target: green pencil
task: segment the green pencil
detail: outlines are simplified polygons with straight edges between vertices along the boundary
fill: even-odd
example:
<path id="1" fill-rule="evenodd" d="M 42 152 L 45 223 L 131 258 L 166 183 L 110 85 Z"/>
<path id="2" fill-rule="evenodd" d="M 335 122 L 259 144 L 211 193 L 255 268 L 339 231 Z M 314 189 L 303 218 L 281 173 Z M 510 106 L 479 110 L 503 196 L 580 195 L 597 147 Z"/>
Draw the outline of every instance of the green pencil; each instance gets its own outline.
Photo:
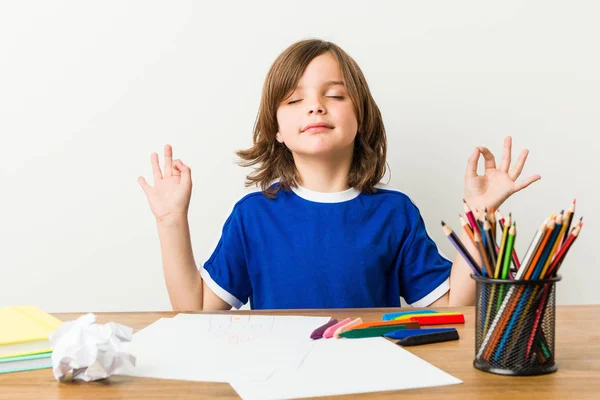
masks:
<path id="1" fill-rule="evenodd" d="M 498 252 L 498 256 L 496 262 L 496 267 L 494 273 L 494 277 L 495 279 L 499 279 L 504 256 L 506 245 L 509 227 L 506 223 L 503 228 L 503 231 L 501 239 L 501 243 Z M 510 215 L 509 218 L 510 220 Z"/>
<path id="2" fill-rule="evenodd" d="M 510 267 L 511 261 L 512 252 L 514 247 L 514 243 L 516 234 L 516 222 L 513 222 L 509 229 L 506 247 L 503 258 L 503 266 L 501 275 L 501 279 L 508 279 L 509 275 L 508 275 Z M 505 290 L 505 286 L 503 283 L 500 287 L 500 291 L 497 300 L 497 309 L 500 308 L 503 301 Z"/>
<path id="3" fill-rule="evenodd" d="M 501 279 L 508 279 L 508 274 L 510 266 L 511 261 L 512 251 L 514 247 L 514 243 L 516 234 L 516 222 L 513 223 L 509 230 L 508 235 L 508 241 L 506 246 L 506 250 L 503 257 L 503 264 L 502 275 Z"/>

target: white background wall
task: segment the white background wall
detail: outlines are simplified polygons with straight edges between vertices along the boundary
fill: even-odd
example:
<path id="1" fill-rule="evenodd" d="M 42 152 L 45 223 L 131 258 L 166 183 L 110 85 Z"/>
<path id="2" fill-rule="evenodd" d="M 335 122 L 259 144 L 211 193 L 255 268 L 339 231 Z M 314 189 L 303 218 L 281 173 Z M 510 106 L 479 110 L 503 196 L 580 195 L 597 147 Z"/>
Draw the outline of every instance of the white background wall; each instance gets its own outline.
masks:
<path id="1" fill-rule="evenodd" d="M 190 215 L 195 260 L 202 264 L 211 252 L 233 202 L 243 194 L 246 171 L 235 164 L 235 150 L 249 146 L 265 74 L 279 52 L 295 41 L 313 36 L 336 42 L 359 62 L 382 111 L 389 139 L 390 184 L 410 195 L 420 208 L 431 234 L 446 254 L 455 254 L 438 227 L 442 218 L 458 229 L 457 213 L 462 212 L 463 176 L 467 158 L 476 145 L 487 145 L 500 157 L 503 136 L 512 134 L 516 152 L 529 147 L 531 154 L 523 175 L 542 174 L 542 180 L 509 200 L 502 211 L 512 211 L 520 230 L 516 249 L 523 253 L 540 222 L 550 213 L 568 207 L 573 197 L 578 199 L 577 217 L 584 215 L 587 224 L 564 265 L 557 300 L 563 304 L 600 302 L 596 283 L 600 280 L 596 222 L 600 216 L 599 173 L 600 93 L 600 56 L 598 50 L 600 3 L 593 1 L 386 1 L 303 1 L 291 2 L 269 1 L 188 2 L 149 1 L 53 2 L 0 1 L 0 133 L 2 141 L 0 164 L 0 306 L 34 303 L 49 312 L 169 310 L 155 222 L 136 177 L 143 174 L 152 184 L 149 154 L 171 143 L 177 156 L 192 167 L 194 187 Z"/>

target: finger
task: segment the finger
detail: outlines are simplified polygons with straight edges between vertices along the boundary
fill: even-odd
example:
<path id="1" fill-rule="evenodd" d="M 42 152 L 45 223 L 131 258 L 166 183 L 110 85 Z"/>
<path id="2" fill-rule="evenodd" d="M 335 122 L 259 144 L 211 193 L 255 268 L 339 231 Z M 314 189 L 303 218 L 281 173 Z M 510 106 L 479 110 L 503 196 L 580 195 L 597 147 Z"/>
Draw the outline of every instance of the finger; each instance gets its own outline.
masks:
<path id="1" fill-rule="evenodd" d="M 534 175 L 530 177 L 517 183 L 515 190 L 515 193 L 527 187 L 533 183 L 541 179 L 541 175 Z"/>
<path id="2" fill-rule="evenodd" d="M 484 158 L 485 162 L 485 169 L 496 169 L 496 163 L 494 155 L 491 152 L 488 148 L 484 147 L 478 147 L 481 152 Z"/>
<path id="3" fill-rule="evenodd" d="M 526 149 L 521 152 L 521 153 L 518 158 L 516 163 L 513 168 L 510 169 L 509 173 L 508 173 L 510 178 L 514 181 L 519 177 L 521 173 L 528 155 L 528 150 Z"/>
<path id="4" fill-rule="evenodd" d="M 508 173 L 510 167 L 511 161 L 512 140 L 511 136 L 507 136 L 504 141 L 504 145 L 503 154 L 500 166 L 500 170 L 504 172 Z"/>
<path id="5" fill-rule="evenodd" d="M 153 169 L 154 181 L 155 183 L 163 178 L 158 159 L 158 154 L 156 153 L 152 153 L 151 156 L 151 160 Z"/>
<path id="6" fill-rule="evenodd" d="M 178 159 L 173 162 L 173 176 L 180 176 L 181 174 L 181 161 Z"/>
<path id="7" fill-rule="evenodd" d="M 181 183 L 188 185 L 191 185 L 191 169 L 180 160 L 179 161 L 179 167 L 181 170 Z"/>
<path id="8" fill-rule="evenodd" d="M 479 156 L 480 153 L 479 148 L 475 148 L 468 160 L 465 174 L 465 178 L 469 178 L 476 177 L 477 175 L 477 167 Z"/>
<path id="9" fill-rule="evenodd" d="M 172 175 L 172 157 L 173 155 L 171 146 L 167 144 L 167 145 L 164 146 L 164 177 L 168 177 Z"/>
<path id="10" fill-rule="evenodd" d="M 137 180 L 144 192 L 147 194 L 151 188 L 151 187 L 147 182 L 144 177 L 139 176 Z"/>

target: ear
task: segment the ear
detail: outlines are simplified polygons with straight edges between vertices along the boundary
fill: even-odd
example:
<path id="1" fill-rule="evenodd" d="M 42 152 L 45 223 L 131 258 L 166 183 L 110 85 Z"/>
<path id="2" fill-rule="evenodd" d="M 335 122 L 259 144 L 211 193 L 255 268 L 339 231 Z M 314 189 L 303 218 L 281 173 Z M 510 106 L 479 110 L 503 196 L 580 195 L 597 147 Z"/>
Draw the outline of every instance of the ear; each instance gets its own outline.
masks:
<path id="1" fill-rule="evenodd" d="M 281 134 L 278 131 L 276 135 L 276 139 L 279 143 L 283 143 L 283 139 Z"/>

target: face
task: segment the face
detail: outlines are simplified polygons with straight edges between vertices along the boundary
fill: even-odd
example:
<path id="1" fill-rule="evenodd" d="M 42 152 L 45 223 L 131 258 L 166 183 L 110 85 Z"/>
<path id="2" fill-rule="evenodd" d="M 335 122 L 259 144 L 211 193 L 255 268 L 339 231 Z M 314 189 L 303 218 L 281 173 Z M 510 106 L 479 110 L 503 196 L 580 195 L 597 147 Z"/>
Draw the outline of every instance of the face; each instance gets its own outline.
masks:
<path id="1" fill-rule="evenodd" d="M 357 121 L 352 102 L 345 87 L 342 72 L 335 56 L 330 53 L 325 53 L 313 59 L 306 68 L 294 92 L 280 103 L 277 112 L 277 118 L 279 129 L 277 136 L 278 141 L 285 144 L 295 155 L 310 156 L 317 156 L 322 155 L 337 156 L 344 154 L 352 156 L 353 146 L 357 131 Z"/>

